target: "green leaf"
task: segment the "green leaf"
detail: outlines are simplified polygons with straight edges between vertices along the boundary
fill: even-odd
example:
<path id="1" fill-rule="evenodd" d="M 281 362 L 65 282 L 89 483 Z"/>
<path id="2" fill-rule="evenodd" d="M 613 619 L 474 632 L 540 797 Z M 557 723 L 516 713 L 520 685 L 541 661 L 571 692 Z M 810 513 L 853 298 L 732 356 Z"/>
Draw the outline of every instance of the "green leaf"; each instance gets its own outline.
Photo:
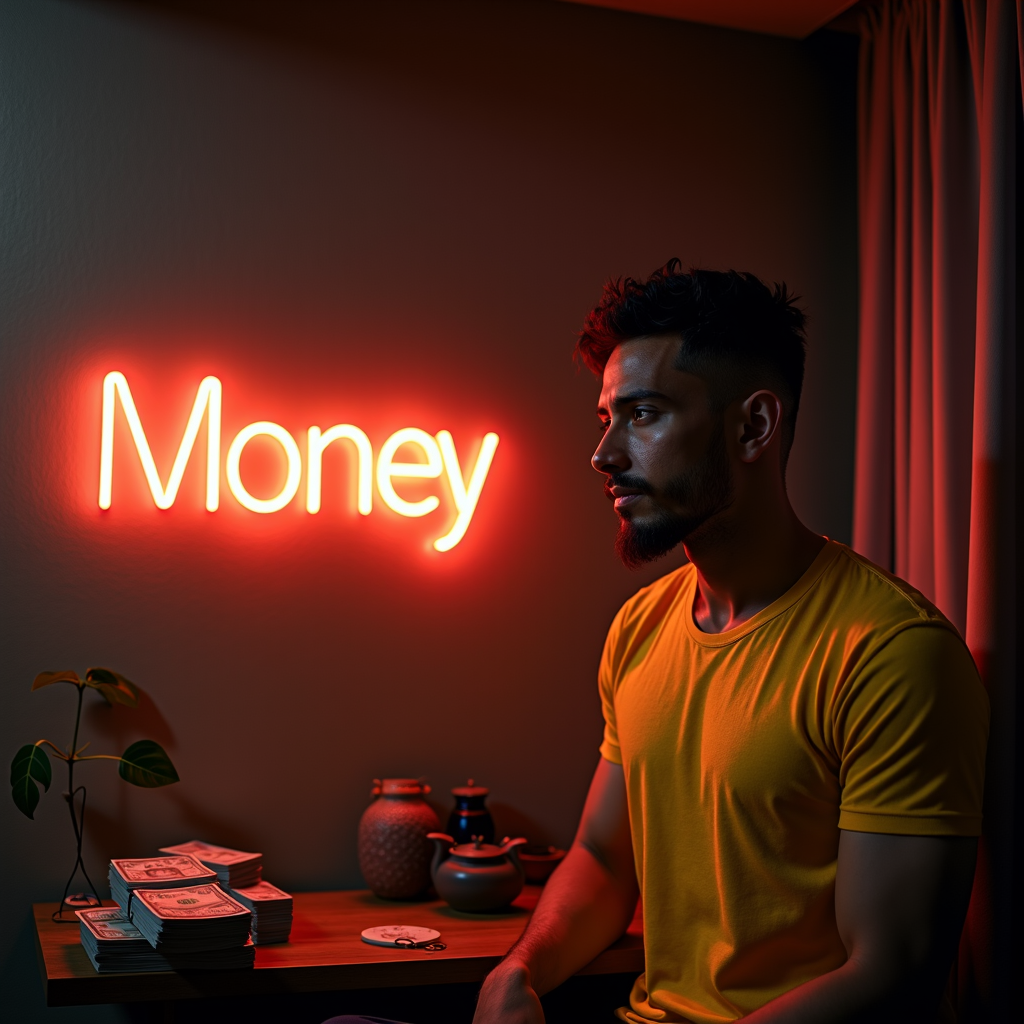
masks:
<path id="1" fill-rule="evenodd" d="M 111 705 L 116 703 L 131 707 L 137 707 L 139 700 L 139 690 L 132 682 L 125 677 L 106 668 L 94 667 L 87 670 L 85 680 L 86 685 L 98 690 Z"/>
<path id="2" fill-rule="evenodd" d="M 77 673 L 71 670 L 56 672 L 43 672 L 37 675 L 34 680 L 31 689 L 34 691 L 49 685 L 60 682 L 66 682 L 81 685 L 82 681 L 77 674 Z"/>
<path id="3" fill-rule="evenodd" d="M 119 766 L 119 774 L 126 781 L 139 787 L 154 788 L 164 786 L 179 781 L 179 777 L 167 754 L 160 745 L 151 740 L 140 740 L 130 745 L 123 754 Z"/>
<path id="4" fill-rule="evenodd" d="M 11 764 L 11 782 L 13 799 L 19 810 L 31 819 L 40 798 L 37 783 L 42 785 L 44 790 L 48 790 L 52 777 L 51 765 L 45 750 L 35 745 L 25 745 L 18 750 Z"/>

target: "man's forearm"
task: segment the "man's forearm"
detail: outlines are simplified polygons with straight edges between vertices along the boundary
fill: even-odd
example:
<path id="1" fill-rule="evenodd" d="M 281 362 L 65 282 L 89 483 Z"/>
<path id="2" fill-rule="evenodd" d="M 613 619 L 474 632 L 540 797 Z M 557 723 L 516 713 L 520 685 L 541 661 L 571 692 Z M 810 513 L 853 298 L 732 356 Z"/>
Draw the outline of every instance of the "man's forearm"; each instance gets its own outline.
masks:
<path id="1" fill-rule="evenodd" d="M 548 882 L 536 909 L 523 935 L 510 950 L 502 966 L 526 968 L 532 988 L 541 995 L 554 988 L 592 960 L 624 933 L 634 914 L 638 893 L 635 878 L 617 878 L 585 844 L 576 841 L 563 862 Z"/>
<path id="2" fill-rule="evenodd" d="M 550 991 L 596 957 L 625 931 L 635 910 L 638 892 L 629 825 L 627 796 L 622 766 L 602 758 L 593 775 L 576 840 L 564 861 L 551 877 L 523 934 L 496 969 L 483 982 L 473 1024 L 543 1024 L 544 1016 L 539 996 Z"/>
<path id="3" fill-rule="evenodd" d="M 743 1018 L 745 1024 L 869 1024 L 935 1024 L 941 995 L 935 984 L 926 984 L 915 978 L 879 970 L 850 960 L 840 968 L 795 988 Z"/>

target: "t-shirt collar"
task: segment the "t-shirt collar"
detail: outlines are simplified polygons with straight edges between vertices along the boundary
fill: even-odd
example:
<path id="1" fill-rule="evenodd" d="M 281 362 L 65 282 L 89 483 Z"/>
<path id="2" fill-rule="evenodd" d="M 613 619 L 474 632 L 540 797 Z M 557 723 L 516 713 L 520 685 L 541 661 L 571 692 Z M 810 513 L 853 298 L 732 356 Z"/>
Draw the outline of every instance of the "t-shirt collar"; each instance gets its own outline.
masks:
<path id="1" fill-rule="evenodd" d="M 694 602 L 697 595 L 697 574 L 696 569 L 691 573 L 689 585 L 680 596 L 686 611 L 684 619 L 690 637 L 697 643 L 706 647 L 724 647 L 742 638 L 792 607 L 813 587 L 843 549 L 843 545 L 826 537 L 826 542 L 802 576 L 784 593 L 767 606 L 736 628 L 719 633 L 706 633 L 697 627 L 693 613 Z"/>

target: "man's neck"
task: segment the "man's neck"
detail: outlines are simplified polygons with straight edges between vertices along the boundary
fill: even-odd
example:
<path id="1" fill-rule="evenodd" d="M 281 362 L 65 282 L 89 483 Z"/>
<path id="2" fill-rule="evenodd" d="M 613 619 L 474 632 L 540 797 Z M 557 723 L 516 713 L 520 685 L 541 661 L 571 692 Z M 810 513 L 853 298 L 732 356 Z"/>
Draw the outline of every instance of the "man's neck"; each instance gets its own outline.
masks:
<path id="1" fill-rule="evenodd" d="M 782 501 L 746 510 L 733 506 L 725 514 L 722 522 L 714 524 L 700 536 L 688 538 L 684 549 L 697 570 L 698 590 L 693 609 L 694 622 L 702 632 L 716 634 L 736 628 L 780 597 L 800 579 L 825 544 L 825 539 L 803 526 L 784 495 Z"/>

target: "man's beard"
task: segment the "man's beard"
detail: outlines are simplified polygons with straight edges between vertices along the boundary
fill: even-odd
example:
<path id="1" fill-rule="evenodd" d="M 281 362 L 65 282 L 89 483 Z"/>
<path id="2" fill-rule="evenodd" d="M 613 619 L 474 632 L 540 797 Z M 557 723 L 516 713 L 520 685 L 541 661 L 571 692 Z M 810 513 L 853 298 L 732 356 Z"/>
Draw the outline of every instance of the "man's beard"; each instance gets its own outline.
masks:
<path id="1" fill-rule="evenodd" d="M 669 511 L 659 504 L 648 481 L 625 474 L 613 475 L 608 482 L 608 486 L 620 486 L 643 491 L 658 504 L 656 513 L 640 522 L 633 522 L 628 515 L 619 514 L 619 527 L 615 542 L 616 551 L 625 566 L 634 570 L 666 554 L 688 538 L 693 537 L 714 515 L 728 507 L 732 499 L 732 484 L 723 430 L 715 430 L 701 461 L 691 469 L 670 481 L 661 492 L 664 498 L 689 510 L 686 514 Z"/>

